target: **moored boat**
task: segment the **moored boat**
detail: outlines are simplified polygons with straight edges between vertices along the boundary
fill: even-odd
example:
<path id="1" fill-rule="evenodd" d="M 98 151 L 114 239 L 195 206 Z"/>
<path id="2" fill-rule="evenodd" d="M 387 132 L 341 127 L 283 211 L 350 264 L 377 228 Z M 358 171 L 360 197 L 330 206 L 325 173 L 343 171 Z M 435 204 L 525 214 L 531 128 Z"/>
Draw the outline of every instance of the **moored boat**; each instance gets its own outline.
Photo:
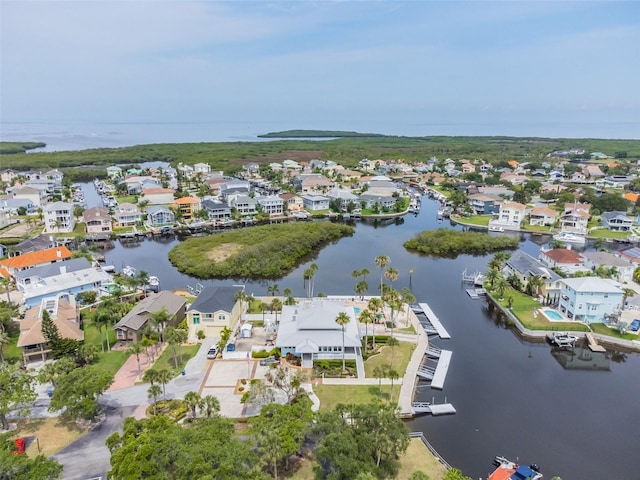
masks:
<path id="1" fill-rule="evenodd" d="M 554 345 L 558 347 L 573 347 L 578 338 L 577 336 L 567 333 L 555 333 L 549 336 L 549 341 Z"/>
<path id="2" fill-rule="evenodd" d="M 493 463 L 497 467 L 489 476 L 487 480 L 540 480 L 544 475 L 539 471 L 539 467 L 537 465 L 533 464 L 529 466 L 523 465 L 519 465 L 515 462 L 513 462 L 502 456 L 496 456 Z"/>
<path id="3" fill-rule="evenodd" d="M 570 243 L 582 245 L 586 244 L 586 240 L 585 236 L 575 233 L 567 231 L 562 231 L 557 234 L 553 236 L 554 240 L 566 243 Z"/>

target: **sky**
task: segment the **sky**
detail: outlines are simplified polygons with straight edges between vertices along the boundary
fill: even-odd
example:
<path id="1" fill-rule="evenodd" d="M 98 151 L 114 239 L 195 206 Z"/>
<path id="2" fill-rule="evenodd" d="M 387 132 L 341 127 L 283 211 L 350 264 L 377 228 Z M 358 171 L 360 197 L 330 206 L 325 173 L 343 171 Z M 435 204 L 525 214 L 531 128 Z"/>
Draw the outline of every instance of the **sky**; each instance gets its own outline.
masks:
<path id="1" fill-rule="evenodd" d="M 301 128 L 337 128 L 365 126 L 372 119 L 389 122 L 491 123 L 512 122 L 635 122 L 640 132 L 640 2 L 528 1 L 232 1 L 62 1 L 0 0 L 0 122 L 123 122 L 290 121 Z"/>

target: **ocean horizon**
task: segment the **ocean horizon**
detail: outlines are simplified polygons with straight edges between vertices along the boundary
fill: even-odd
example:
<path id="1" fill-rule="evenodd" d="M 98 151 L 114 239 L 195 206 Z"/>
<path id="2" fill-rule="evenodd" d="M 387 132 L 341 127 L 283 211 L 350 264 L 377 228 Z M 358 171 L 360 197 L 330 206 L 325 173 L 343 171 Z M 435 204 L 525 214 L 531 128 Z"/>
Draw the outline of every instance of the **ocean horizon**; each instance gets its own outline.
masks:
<path id="1" fill-rule="evenodd" d="M 36 150 L 42 152 L 81 150 L 99 148 L 117 148 L 137 145 L 163 143 L 238 142 L 271 141 L 257 136 L 271 132 L 297 129 L 316 130 L 337 130 L 411 137 L 434 136 L 497 136 L 520 137 L 623 139 L 640 140 L 640 122 L 593 122 L 589 121 L 573 122 L 510 122 L 498 123 L 476 122 L 391 122 L 382 121 L 350 122 L 337 121 L 333 127 L 327 124 L 307 126 L 288 122 L 78 122 L 0 122 L 0 141 L 23 142 L 46 142 L 46 148 Z"/>

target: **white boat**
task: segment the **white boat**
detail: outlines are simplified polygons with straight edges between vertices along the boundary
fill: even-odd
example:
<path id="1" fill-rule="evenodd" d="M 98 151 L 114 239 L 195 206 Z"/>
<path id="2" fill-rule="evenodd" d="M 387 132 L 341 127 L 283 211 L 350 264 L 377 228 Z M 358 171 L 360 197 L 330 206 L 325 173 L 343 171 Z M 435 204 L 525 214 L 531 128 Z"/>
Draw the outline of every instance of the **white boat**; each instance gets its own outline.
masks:
<path id="1" fill-rule="evenodd" d="M 587 242 L 585 236 L 575 233 L 567 231 L 562 231 L 557 234 L 553 236 L 554 240 L 566 243 L 571 243 L 583 245 Z"/>
<path id="2" fill-rule="evenodd" d="M 549 341 L 554 345 L 561 348 L 568 347 L 573 347 L 578 338 L 577 336 L 566 333 L 555 333 L 549 337 Z"/>
<path id="3" fill-rule="evenodd" d="M 504 232 L 504 227 L 492 225 L 488 227 L 488 230 L 492 232 Z"/>
<path id="4" fill-rule="evenodd" d="M 148 283 L 148 289 L 158 293 L 160 286 L 159 278 L 156 276 L 149 276 Z"/>
<path id="5" fill-rule="evenodd" d="M 122 269 L 122 275 L 126 277 L 132 277 L 136 275 L 136 269 L 128 265 Z"/>

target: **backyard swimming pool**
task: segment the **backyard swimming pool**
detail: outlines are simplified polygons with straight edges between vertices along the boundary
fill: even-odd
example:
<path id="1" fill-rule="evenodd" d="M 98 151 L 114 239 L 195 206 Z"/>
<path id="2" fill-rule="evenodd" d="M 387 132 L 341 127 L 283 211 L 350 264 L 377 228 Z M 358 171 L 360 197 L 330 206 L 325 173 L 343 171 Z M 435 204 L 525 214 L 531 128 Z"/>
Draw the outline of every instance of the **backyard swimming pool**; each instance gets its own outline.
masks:
<path id="1" fill-rule="evenodd" d="M 550 309 L 545 309 L 540 311 L 550 320 L 553 321 L 562 321 L 563 319 L 562 315 L 559 314 L 556 310 Z"/>
<path id="2" fill-rule="evenodd" d="M 356 306 L 353 307 L 353 308 L 356 315 L 360 313 L 361 312 L 361 308 Z"/>

